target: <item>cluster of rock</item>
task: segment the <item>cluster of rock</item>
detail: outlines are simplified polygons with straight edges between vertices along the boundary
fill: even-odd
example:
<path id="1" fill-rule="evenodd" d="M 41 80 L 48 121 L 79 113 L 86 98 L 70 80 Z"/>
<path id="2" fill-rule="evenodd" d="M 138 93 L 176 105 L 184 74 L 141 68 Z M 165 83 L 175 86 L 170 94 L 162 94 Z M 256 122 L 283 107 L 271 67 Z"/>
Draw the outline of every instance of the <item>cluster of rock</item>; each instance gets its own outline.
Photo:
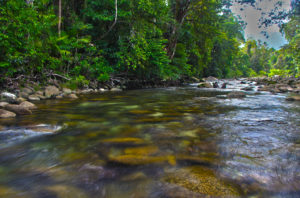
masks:
<path id="1" fill-rule="evenodd" d="M 291 77 L 285 78 L 278 76 L 277 76 L 270 78 L 265 77 L 257 78 L 253 78 L 249 80 L 256 82 L 259 87 L 258 91 L 268 91 L 272 93 L 291 93 L 292 95 L 288 97 L 287 96 L 287 100 L 292 101 L 300 101 L 300 78 L 295 78 Z"/>
<path id="2" fill-rule="evenodd" d="M 300 78 L 285 78 L 277 76 L 270 78 L 265 77 L 257 78 L 253 78 L 249 80 L 254 81 L 259 85 L 259 91 L 269 91 L 273 93 L 285 93 L 287 92 L 300 93 Z"/>
<path id="3" fill-rule="evenodd" d="M 37 91 L 30 87 L 25 87 L 15 91 L 14 93 L 4 92 L 0 94 L 1 99 L 0 104 L 0 118 L 9 118 L 14 117 L 17 115 L 25 115 L 32 114 L 32 110 L 37 108 L 37 106 L 30 102 L 37 101 L 48 99 L 61 99 L 63 98 L 76 99 L 79 97 L 75 94 L 86 94 L 90 93 L 103 92 L 108 90 L 102 88 L 98 89 L 86 89 L 73 91 L 67 88 L 59 88 L 53 85 L 49 85 L 44 88 Z M 121 89 L 117 88 L 113 88 L 109 91 L 122 91 Z"/>
<path id="4" fill-rule="evenodd" d="M 227 83 L 225 82 L 220 86 L 217 78 L 213 77 L 207 77 L 209 78 L 204 78 L 202 81 L 204 82 L 200 82 L 198 85 L 198 88 L 220 88 L 225 89 L 227 85 Z"/>

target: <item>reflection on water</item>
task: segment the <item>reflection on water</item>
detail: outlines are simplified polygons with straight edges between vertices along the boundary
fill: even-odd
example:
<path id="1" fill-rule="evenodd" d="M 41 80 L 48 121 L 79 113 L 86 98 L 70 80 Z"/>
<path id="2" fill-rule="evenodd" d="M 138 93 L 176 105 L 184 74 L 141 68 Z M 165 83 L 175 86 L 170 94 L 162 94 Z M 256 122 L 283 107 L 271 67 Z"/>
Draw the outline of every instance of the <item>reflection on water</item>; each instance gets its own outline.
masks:
<path id="1" fill-rule="evenodd" d="M 127 91 L 120 93 L 105 93 L 100 95 L 86 96 L 74 101 L 68 100 L 42 101 L 38 105 L 40 109 L 32 115 L 14 119 L 1 121 L 0 134 L 0 197 L 135 197 L 251 197 L 300 197 L 300 164 L 299 103 L 286 103 L 282 95 L 270 95 L 265 93 L 258 95 L 250 91 L 246 99 L 220 99 L 214 96 L 227 94 L 222 90 L 198 89 L 194 87 L 178 88 Z"/>

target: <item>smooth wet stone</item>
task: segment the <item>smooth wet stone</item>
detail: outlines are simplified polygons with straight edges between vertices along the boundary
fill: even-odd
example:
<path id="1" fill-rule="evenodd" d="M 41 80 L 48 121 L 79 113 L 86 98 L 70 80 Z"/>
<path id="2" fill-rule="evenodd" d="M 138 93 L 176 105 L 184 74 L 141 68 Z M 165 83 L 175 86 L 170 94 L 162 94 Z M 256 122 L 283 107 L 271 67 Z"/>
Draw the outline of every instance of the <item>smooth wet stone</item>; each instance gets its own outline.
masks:
<path id="1" fill-rule="evenodd" d="M 5 108 L 6 110 L 11 111 L 17 114 L 18 115 L 29 115 L 33 113 L 27 108 L 20 105 L 8 104 L 10 105 L 5 106 Z"/>
<path id="2" fill-rule="evenodd" d="M 55 86 L 47 86 L 45 89 L 45 96 L 46 98 L 50 98 L 58 96 L 60 93 L 59 89 Z"/>
<path id="3" fill-rule="evenodd" d="M 73 186 L 66 185 L 62 184 L 56 184 L 58 185 L 49 186 L 44 189 L 48 191 L 49 191 L 55 194 L 57 198 L 88 198 L 88 195 L 83 191 Z"/>
<path id="4" fill-rule="evenodd" d="M 29 97 L 28 95 L 28 100 L 33 101 L 38 101 L 41 99 L 36 95 L 30 95 Z"/>
<path id="5" fill-rule="evenodd" d="M 163 180 L 166 182 L 180 186 L 185 188 L 192 192 L 198 193 L 209 196 L 218 197 L 239 197 L 240 195 L 239 190 L 232 186 L 219 179 L 212 170 L 199 166 L 190 166 L 192 167 L 187 167 L 175 170 L 173 170 L 166 174 L 165 178 Z"/>
<path id="6" fill-rule="evenodd" d="M 0 108 L 3 108 L 9 104 L 8 102 L 0 102 Z"/>
<path id="7" fill-rule="evenodd" d="M 0 110 L 0 118 L 11 118 L 16 117 L 16 114 L 12 112 L 1 109 Z"/>
<path id="8" fill-rule="evenodd" d="M 246 96 L 247 95 L 243 92 L 233 91 L 235 92 L 231 92 L 226 96 L 229 98 L 245 98 Z"/>
<path id="9" fill-rule="evenodd" d="M 23 107 L 31 110 L 36 109 L 37 109 L 36 105 L 30 102 L 26 101 L 23 102 L 19 104 L 19 105 Z"/>

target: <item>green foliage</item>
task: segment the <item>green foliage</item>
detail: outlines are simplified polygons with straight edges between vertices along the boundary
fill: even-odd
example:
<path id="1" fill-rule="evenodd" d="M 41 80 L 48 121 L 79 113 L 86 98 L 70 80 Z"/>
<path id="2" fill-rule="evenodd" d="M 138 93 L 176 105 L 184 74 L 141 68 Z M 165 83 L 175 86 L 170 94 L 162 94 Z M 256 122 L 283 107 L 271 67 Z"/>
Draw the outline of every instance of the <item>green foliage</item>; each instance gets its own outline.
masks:
<path id="1" fill-rule="evenodd" d="M 286 74 L 300 76 L 300 55 L 299 16 L 295 14 L 288 23 L 283 26 L 283 30 L 289 43 L 280 50 L 269 49 L 266 44 L 252 40 L 244 41 L 243 34 L 243 22 L 239 21 L 225 6 L 226 1 L 216 0 L 212 1 L 204 0 L 182 1 L 172 0 L 117 0 L 117 14 L 114 0 L 108 0 L 62 1 L 62 30 L 59 37 L 57 28 L 58 22 L 58 6 L 57 1 L 44 0 L 40 1 L 34 1 L 30 4 L 23 0 L 1 0 L 0 13 L 0 77 L 14 77 L 23 74 L 46 78 L 49 71 L 71 77 L 72 81 L 68 85 L 74 88 L 87 85 L 89 80 L 108 81 L 112 75 L 119 75 L 144 79 L 177 79 L 189 76 L 195 76 L 200 77 L 207 76 L 228 77 L 233 78 L 238 77 Z M 240 47 L 243 42 L 244 47 Z"/>
<path id="2" fill-rule="evenodd" d="M 289 70 L 275 69 L 271 69 L 269 74 L 267 75 L 270 77 L 277 76 L 286 77 L 290 76 L 291 71 Z"/>

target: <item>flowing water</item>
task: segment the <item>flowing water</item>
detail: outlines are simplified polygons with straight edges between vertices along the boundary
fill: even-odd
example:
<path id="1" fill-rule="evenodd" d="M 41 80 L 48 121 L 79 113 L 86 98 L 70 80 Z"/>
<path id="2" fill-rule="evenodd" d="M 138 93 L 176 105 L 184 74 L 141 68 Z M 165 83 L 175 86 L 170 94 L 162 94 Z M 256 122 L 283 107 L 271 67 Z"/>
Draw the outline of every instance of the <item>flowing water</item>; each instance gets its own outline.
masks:
<path id="1" fill-rule="evenodd" d="M 272 95 L 268 93 L 249 92 L 245 99 L 222 99 L 216 95 L 225 95 L 234 88 L 240 89 L 238 80 L 228 89 L 199 89 L 193 86 L 158 89 L 137 90 L 81 96 L 79 100 L 55 100 L 41 101 L 33 115 L 0 121 L 0 197 L 43 197 L 47 198 L 58 197 L 64 198 L 89 197 L 121 198 L 192 197 L 300 197 L 300 104 L 296 102 L 287 102 L 284 95 Z"/>

